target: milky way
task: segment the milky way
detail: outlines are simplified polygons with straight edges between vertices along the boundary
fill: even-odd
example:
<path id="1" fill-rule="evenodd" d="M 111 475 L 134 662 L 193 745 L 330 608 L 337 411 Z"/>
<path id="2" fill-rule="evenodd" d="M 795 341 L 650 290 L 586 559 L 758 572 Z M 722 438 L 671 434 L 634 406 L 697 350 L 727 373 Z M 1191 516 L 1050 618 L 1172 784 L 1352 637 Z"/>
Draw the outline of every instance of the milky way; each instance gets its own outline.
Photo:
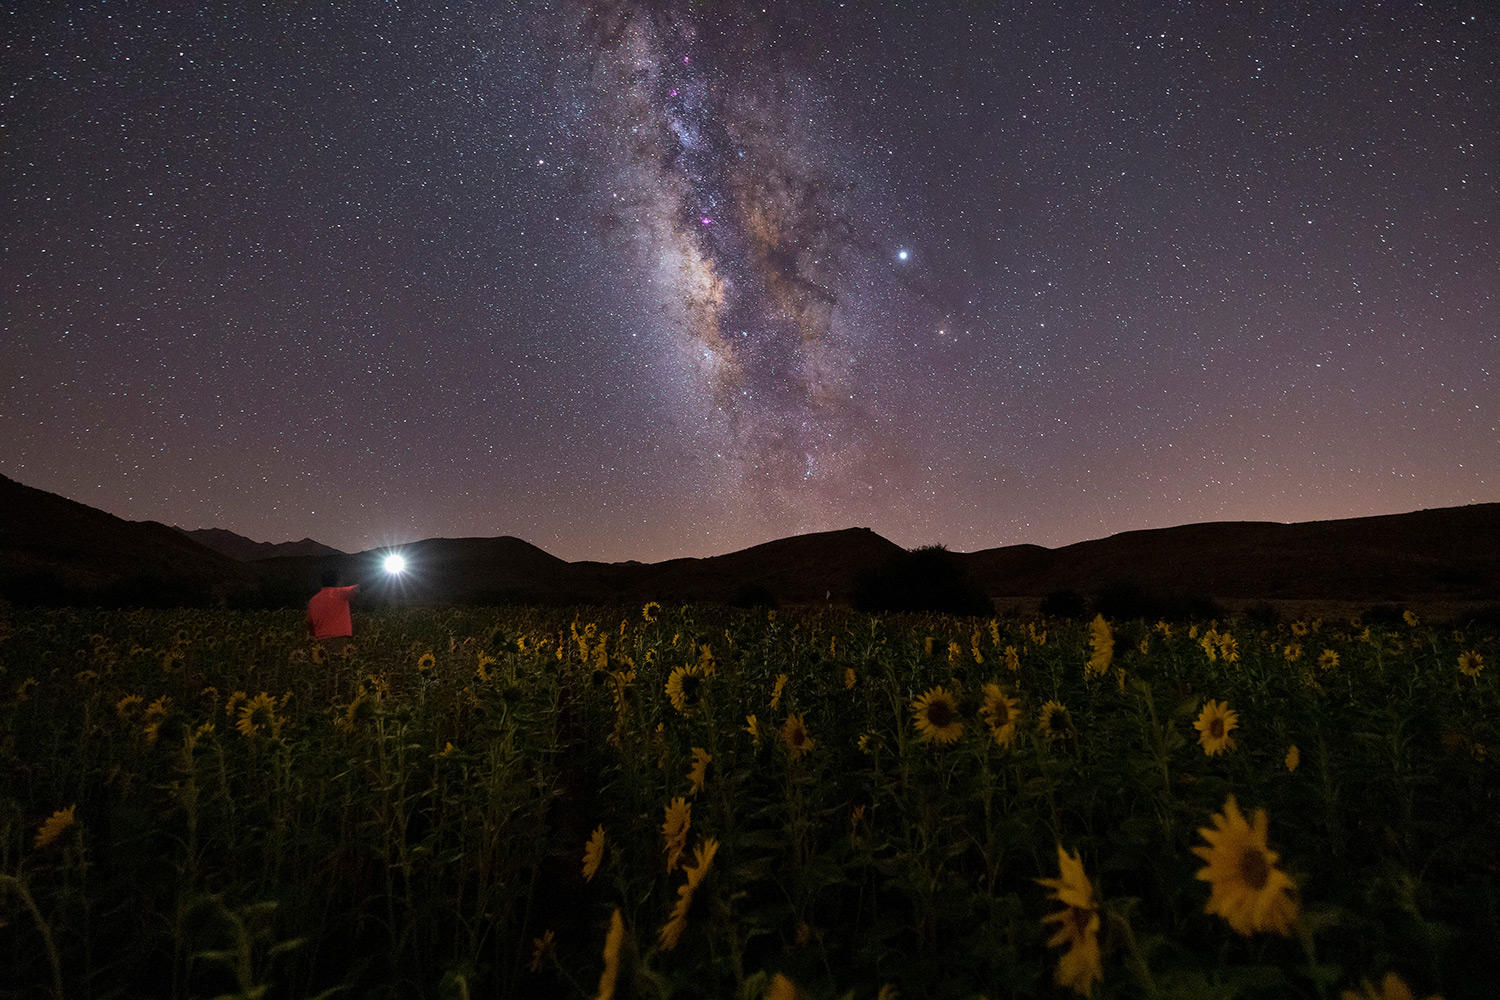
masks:
<path id="1" fill-rule="evenodd" d="M 586 70 L 594 155 L 616 165 L 593 197 L 606 225 L 629 243 L 646 301 L 659 307 L 661 328 L 673 349 L 667 364 L 687 374 L 693 402 L 679 414 L 686 430 L 698 429 L 723 464 L 723 491 L 736 501 L 783 522 L 797 511 L 816 515 L 848 501 L 849 487 L 869 487 L 870 453 L 856 428 L 871 425 L 870 405 L 849 382 L 849 358 L 862 344 L 838 308 L 848 293 L 846 259 L 856 252 L 845 204 L 856 184 L 831 169 L 828 143 L 804 127 L 826 112 L 812 57 L 787 40 L 807 37 L 816 26 L 754 6 L 684 3 L 675 5 L 595 5 L 584 9 L 576 31 Z"/>

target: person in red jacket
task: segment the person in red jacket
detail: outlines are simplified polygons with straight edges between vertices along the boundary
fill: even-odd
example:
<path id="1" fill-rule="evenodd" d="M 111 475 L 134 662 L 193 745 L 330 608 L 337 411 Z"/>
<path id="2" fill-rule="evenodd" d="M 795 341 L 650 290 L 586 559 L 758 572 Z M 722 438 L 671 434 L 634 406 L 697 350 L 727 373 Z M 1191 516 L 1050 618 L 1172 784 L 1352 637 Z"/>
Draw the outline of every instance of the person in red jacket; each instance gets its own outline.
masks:
<path id="1" fill-rule="evenodd" d="M 343 656 L 352 640 L 352 621 L 349 602 L 359 589 L 359 585 L 339 587 L 339 574 L 335 569 L 323 573 L 321 580 L 322 589 L 309 600 L 307 611 L 307 624 L 309 636 L 319 642 L 327 653 Z"/>

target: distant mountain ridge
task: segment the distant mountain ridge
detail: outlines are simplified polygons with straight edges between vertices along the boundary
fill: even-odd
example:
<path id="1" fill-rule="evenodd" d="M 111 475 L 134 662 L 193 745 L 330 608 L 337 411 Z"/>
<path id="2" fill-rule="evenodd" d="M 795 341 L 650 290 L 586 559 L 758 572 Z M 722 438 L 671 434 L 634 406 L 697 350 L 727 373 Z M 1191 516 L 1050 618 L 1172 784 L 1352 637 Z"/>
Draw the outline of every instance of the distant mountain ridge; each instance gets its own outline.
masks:
<path id="1" fill-rule="evenodd" d="M 178 529 L 186 536 L 213 550 L 236 560 L 245 561 L 284 557 L 318 557 L 344 555 L 342 551 L 305 537 L 299 541 L 277 543 L 259 542 L 225 529 L 216 528 L 198 529 Z"/>
<path id="2" fill-rule="evenodd" d="M 400 546 L 411 567 L 402 577 L 389 577 L 379 566 L 386 549 L 347 554 L 316 542 L 260 543 L 221 529 L 180 530 L 153 522 L 132 522 L 0 476 L 0 595 L 22 603 L 201 604 L 296 607 L 315 589 L 321 571 L 337 566 L 348 581 L 364 583 L 369 598 L 405 602 L 491 604 L 695 603 L 760 604 L 848 604 L 861 577 L 889 563 L 903 549 L 868 528 L 852 528 L 783 538 L 724 555 L 649 563 L 568 562 L 518 538 L 432 538 Z M 1500 502 L 1370 517 L 1297 523 L 1221 522 L 1128 532 L 1053 549 L 1024 544 L 953 555 L 954 562 L 998 607 L 1024 606 L 1061 591 L 1096 596 L 1111 589 L 1221 601 L 1321 601 L 1475 606 L 1500 601 Z"/>

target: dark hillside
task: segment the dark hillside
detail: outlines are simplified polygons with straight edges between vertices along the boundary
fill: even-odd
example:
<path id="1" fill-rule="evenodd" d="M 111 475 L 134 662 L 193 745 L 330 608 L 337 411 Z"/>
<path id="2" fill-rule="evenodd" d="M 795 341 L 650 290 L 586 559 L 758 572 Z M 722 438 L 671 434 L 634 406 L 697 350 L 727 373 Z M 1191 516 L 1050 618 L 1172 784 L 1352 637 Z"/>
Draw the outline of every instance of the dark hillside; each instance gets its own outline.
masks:
<path id="1" fill-rule="evenodd" d="M 1320 599 L 1372 602 L 1423 599 L 1486 600 L 1500 595 L 1500 502 L 1353 519 L 1283 524 L 1268 522 L 1218 522 L 1125 533 L 1051 550 L 1019 545 L 968 554 L 972 573 L 993 597 L 1032 596 L 1067 589 L 1093 593 L 1113 583 L 1132 582 L 1149 591 L 1194 593 L 1221 599 Z"/>
<path id="2" fill-rule="evenodd" d="M 197 604 L 213 601 L 247 586 L 250 574 L 239 563 L 207 548 L 174 529 L 155 522 L 130 522 L 95 508 L 0 477 L 0 594 L 19 603 Z"/>
<path id="3" fill-rule="evenodd" d="M 411 565 L 404 575 L 391 578 L 379 566 L 386 549 L 346 555 L 311 541 L 270 545 L 212 529 L 188 533 L 151 522 L 131 522 L 0 476 L 0 594 L 20 603 L 194 604 L 221 601 L 248 606 L 295 606 L 316 588 L 321 570 L 336 565 L 348 581 L 364 583 L 371 598 L 404 602 L 477 604 L 710 603 L 741 605 L 852 603 L 859 585 L 885 573 L 885 591 L 901 591 L 902 548 L 865 527 L 793 536 L 718 556 L 643 563 L 566 562 L 519 538 L 434 538 L 399 546 Z M 948 552 L 958 578 L 965 577 L 1002 606 L 1069 594 L 1075 606 L 1200 609 L 1218 602 L 1311 601 L 1473 608 L 1500 600 L 1500 502 L 1384 516 L 1300 523 L 1220 522 L 1129 532 L 1054 549 L 1021 544 L 966 554 Z M 201 537 L 242 556 L 233 559 L 194 540 Z"/>

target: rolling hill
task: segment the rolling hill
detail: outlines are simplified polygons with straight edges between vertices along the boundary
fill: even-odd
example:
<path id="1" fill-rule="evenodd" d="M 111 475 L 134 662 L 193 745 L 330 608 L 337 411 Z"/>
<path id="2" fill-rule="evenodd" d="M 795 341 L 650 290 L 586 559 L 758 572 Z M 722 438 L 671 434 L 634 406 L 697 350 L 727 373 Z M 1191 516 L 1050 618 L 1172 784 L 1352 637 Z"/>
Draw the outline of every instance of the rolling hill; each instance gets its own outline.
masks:
<path id="1" fill-rule="evenodd" d="M 216 601 L 253 585 L 253 575 L 240 563 L 202 545 L 173 528 L 156 522 L 133 522 L 0 476 L 0 596 L 29 603 L 57 604 L 76 603 L 137 604 L 165 606 Z"/>
<path id="2" fill-rule="evenodd" d="M 642 602 L 756 604 L 847 604 L 862 576 L 889 563 L 902 549 L 865 527 L 787 537 L 724 555 L 649 563 L 566 562 L 519 538 L 435 538 L 402 545 L 411 570 L 395 579 L 379 568 L 384 549 L 346 555 L 310 540 L 268 546 L 216 528 L 185 532 L 153 522 L 132 522 L 0 476 L 0 594 L 19 603 L 193 604 L 222 603 L 249 606 L 297 606 L 316 586 L 321 570 L 337 566 L 347 581 L 362 582 L 372 596 L 397 602 L 586 604 Z M 1104 593 L 1231 603 L 1313 601 L 1421 606 L 1475 606 L 1500 600 L 1500 502 L 1381 516 L 1299 523 L 1221 522 L 1128 532 L 1053 549 L 1026 544 L 953 555 L 953 563 L 1001 607 L 1034 605 L 1045 596 L 1070 591 L 1092 598 Z"/>

